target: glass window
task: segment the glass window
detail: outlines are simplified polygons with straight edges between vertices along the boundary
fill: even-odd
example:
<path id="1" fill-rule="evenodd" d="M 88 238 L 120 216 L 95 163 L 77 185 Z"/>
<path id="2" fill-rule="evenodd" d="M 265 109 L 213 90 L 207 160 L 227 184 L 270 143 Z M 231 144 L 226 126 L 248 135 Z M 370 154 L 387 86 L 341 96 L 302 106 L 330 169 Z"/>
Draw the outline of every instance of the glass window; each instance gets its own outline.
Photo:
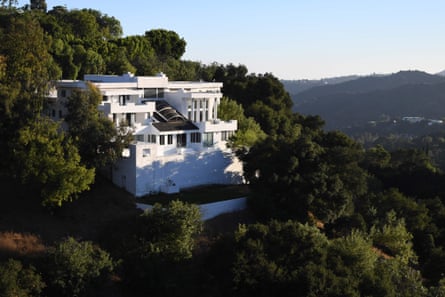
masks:
<path id="1" fill-rule="evenodd" d="M 234 131 L 222 131 L 221 134 L 221 139 L 222 141 L 226 141 L 230 139 L 231 135 L 232 137 L 234 133 Z"/>
<path id="2" fill-rule="evenodd" d="M 203 145 L 207 147 L 213 146 L 214 142 L 213 141 L 213 133 L 204 133 L 203 136 Z"/>
<path id="3" fill-rule="evenodd" d="M 136 141 L 140 142 L 144 142 L 144 135 L 142 134 L 139 134 L 135 135 L 135 137 Z"/>
<path id="4" fill-rule="evenodd" d="M 195 132 L 193 133 L 191 133 L 191 142 L 194 143 L 200 143 L 201 141 L 201 133 Z"/>
<path id="5" fill-rule="evenodd" d="M 160 141 L 160 145 L 165 145 L 165 136 L 164 135 L 160 135 L 160 139 L 159 137 Z"/>
<path id="6" fill-rule="evenodd" d="M 144 98 L 157 98 L 157 93 L 156 88 L 148 88 L 144 89 Z"/>
<path id="7" fill-rule="evenodd" d="M 173 135 L 168 135 L 168 144 L 172 144 L 173 142 Z"/>
<path id="8" fill-rule="evenodd" d="M 143 150 L 143 157 L 145 157 L 150 156 L 151 152 L 152 151 L 148 148 L 144 149 Z"/>
<path id="9" fill-rule="evenodd" d="M 186 134 L 177 134 L 177 147 L 186 147 Z"/>

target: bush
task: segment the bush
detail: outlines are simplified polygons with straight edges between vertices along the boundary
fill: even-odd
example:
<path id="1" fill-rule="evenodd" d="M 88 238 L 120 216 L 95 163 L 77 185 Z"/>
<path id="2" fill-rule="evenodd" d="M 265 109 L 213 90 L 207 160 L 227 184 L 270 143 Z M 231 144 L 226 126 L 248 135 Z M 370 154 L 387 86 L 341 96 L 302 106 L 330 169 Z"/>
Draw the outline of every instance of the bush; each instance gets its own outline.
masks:
<path id="1" fill-rule="evenodd" d="M 28 297 L 39 296 L 46 284 L 42 281 L 40 274 L 31 266 L 28 268 L 24 268 L 21 262 L 13 259 L 9 259 L 6 263 L 0 264 L 0 296 L 5 297 Z"/>
<path id="2" fill-rule="evenodd" d="M 79 242 L 71 237 L 59 243 L 54 249 L 49 252 L 49 268 L 48 272 L 51 288 L 56 292 L 58 296 L 72 296 L 85 295 L 91 289 L 98 286 L 106 280 L 105 276 L 112 271 L 114 266 L 111 258 L 108 253 L 98 247 L 87 241 L 83 242 Z"/>

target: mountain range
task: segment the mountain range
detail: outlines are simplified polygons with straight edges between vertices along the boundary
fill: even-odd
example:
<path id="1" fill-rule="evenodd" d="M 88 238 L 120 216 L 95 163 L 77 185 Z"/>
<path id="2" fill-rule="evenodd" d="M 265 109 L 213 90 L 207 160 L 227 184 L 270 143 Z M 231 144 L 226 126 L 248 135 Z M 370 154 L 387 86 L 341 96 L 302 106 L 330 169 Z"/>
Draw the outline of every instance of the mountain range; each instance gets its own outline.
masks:
<path id="1" fill-rule="evenodd" d="M 399 119 L 403 117 L 422 117 L 430 119 L 441 119 L 445 117 L 445 76 L 435 75 L 420 71 L 400 71 L 400 72 L 388 75 L 352 76 L 314 81 L 283 81 L 284 86 L 291 96 L 294 103 L 294 111 L 304 114 L 319 115 L 325 120 L 327 129 L 342 129 L 358 126 L 362 126 L 369 122 L 393 119 Z M 312 87 L 305 87 L 312 84 Z"/>

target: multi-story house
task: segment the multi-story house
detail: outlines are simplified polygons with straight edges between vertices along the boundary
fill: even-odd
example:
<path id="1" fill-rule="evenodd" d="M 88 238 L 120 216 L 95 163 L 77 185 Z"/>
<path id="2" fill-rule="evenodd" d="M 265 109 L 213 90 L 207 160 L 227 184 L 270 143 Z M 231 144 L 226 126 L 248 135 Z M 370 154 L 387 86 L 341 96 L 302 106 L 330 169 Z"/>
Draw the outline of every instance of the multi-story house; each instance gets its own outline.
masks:
<path id="1" fill-rule="evenodd" d="M 134 135 L 134 141 L 125 151 L 122 157 L 110 170 L 110 176 L 113 182 L 136 196 L 159 192 L 173 193 L 185 188 L 210 184 L 230 184 L 242 182 L 242 165 L 227 145 L 228 138 L 237 131 L 237 120 L 223 121 L 218 119 L 218 106 L 220 102 L 222 83 L 212 82 L 195 82 L 169 81 L 165 75 L 137 77 L 130 74 L 120 76 L 98 75 L 85 75 L 83 81 L 62 80 L 56 83 L 56 92 L 52 95 L 49 113 L 54 120 L 62 120 L 67 111 L 63 104 L 74 89 L 87 89 L 86 81 L 93 83 L 101 93 L 103 99 L 98 109 L 118 127 L 123 124 L 130 126 Z"/>

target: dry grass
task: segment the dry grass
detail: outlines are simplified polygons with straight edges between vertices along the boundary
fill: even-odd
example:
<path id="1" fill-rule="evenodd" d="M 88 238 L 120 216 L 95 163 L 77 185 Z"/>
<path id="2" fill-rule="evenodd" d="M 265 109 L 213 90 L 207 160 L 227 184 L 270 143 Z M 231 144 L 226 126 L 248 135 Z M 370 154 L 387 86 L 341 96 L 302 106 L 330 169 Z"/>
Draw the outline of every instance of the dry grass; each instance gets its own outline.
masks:
<path id="1" fill-rule="evenodd" d="M 61 207 L 51 211 L 41 206 L 39 198 L 34 194 L 21 189 L 20 185 L 15 184 L 10 180 L 3 177 L 0 182 L 3 192 L 0 201 L 0 258 L 15 256 L 31 257 L 45 250 L 45 246 L 51 246 L 56 242 L 70 236 L 83 240 L 97 241 L 109 224 L 116 220 L 124 220 L 128 217 L 133 217 L 139 214 L 140 210 L 136 209 L 134 198 L 129 194 L 120 189 L 115 187 L 109 182 L 100 177 L 90 191 L 81 195 L 78 199 L 70 203 L 66 203 Z"/>
<path id="2" fill-rule="evenodd" d="M 0 232 L 0 254 L 9 257 L 38 256 L 42 254 L 46 251 L 46 247 L 42 241 L 37 235 L 31 234 L 26 234 L 14 232 Z"/>

